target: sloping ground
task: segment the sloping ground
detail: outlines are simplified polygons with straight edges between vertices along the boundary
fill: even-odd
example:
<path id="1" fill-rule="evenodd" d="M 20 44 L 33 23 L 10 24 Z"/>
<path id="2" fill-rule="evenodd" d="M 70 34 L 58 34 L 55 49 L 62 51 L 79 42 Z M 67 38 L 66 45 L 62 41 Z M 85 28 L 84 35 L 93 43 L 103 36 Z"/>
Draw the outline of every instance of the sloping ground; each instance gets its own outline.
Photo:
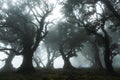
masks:
<path id="1" fill-rule="evenodd" d="M 0 76 L 0 80 L 120 80 L 120 77 L 112 76 L 108 75 L 103 72 L 98 72 L 84 71 L 75 70 L 77 71 L 66 70 L 68 71 L 59 70 L 51 71 L 52 70 L 48 71 L 44 70 L 45 71 L 41 71 L 32 73 L 23 74 L 13 73 L 8 72 L 10 73 L 5 72 L 7 73 L 1 73 Z"/>

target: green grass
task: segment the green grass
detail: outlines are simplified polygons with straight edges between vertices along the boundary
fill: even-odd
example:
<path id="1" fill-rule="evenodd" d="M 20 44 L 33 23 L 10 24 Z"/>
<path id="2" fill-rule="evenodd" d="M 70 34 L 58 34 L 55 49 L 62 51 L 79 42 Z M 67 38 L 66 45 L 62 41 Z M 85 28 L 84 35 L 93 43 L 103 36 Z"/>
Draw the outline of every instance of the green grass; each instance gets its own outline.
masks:
<path id="1" fill-rule="evenodd" d="M 84 71 L 80 70 L 72 71 L 72 72 L 68 70 L 69 71 L 65 70 L 67 71 L 59 70 L 55 70 L 57 71 L 42 71 L 31 73 L 26 74 L 12 73 L 11 72 L 7 73 L 8 72 L 4 73 L 1 73 L 0 76 L 0 80 L 120 80 L 120 77 L 111 76 L 106 74 L 104 73 L 106 72 L 99 71 L 93 72 L 95 71 L 91 72 L 93 71 L 86 71 L 82 70 Z"/>

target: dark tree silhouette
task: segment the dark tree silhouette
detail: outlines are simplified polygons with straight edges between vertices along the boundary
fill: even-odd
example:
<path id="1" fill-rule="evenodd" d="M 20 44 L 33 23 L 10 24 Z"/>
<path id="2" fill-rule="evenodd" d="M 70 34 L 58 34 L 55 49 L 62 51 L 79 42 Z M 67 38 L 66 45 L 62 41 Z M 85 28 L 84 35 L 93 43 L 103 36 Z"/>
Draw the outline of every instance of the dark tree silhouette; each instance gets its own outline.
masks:
<path id="1" fill-rule="evenodd" d="M 88 36 L 85 30 L 86 29 L 82 29 L 78 27 L 75 27 L 75 25 L 62 22 L 61 22 L 57 24 L 57 26 L 52 29 L 49 33 L 46 38 L 47 45 L 49 45 L 52 50 L 58 51 L 60 52 L 56 54 L 61 54 L 62 57 L 64 61 L 64 68 L 69 69 L 69 68 L 73 68 L 72 64 L 71 66 L 70 58 L 76 56 L 77 56 L 76 53 L 76 49 L 79 45 L 80 47 L 80 43 L 86 41 L 88 38 Z M 83 33 L 80 35 L 78 34 Z M 79 36 L 81 37 L 78 37 Z"/>
<path id="2" fill-rule="evenodd" d="M 50 48 L 49 43 L 47 43 L 49 44 L 45 43 L 47 51 L 47 63 L 46 68 L 51 69 L 53 69 L 54 68 L 53 63 L 54 65 L 54 60 L 61 55 L 58 54 L 58 51 Z"/>
<path id="3" fill-rule="evenodd" d="M 43 67 L 47 69 L 53 69 L 54 67 L 54 61 L 57 57 L 61 56 L 63 58 L 64 64 L 63 68 L 66 69 L 74 69 L 70 61 L 70 59 L 77 56 L 77 54 L 81 52 L 82 55 L 87 59 L 93 63 L 93 67 L 97 68 L 98 69 L 104 69 L 103 65 L 105 65 L 105 68 L 108 73 L 113 74 L 114 72 L 113 63 L 114 57 L 120 53 L 119 48 L 119 44 L 118 40 L 113 39 L 114 37 L 110 34 L 115 33 L 119 35 L 120 31 L 120 15 L 119 6 L 117 6 L 120 2 L 120 1 L 110 0 L 63 0 L 63 2 L 59 5 L 63 5 L 63 7 L 61 11 L 64 15 L 63 19 L 57 22 L 53 25 L 49 25 L 49 24 L 53 24 L 55 22 L 50 19 L 49 21 L 48 19 L 56 5 L 49 4 L 49 0 L 19 0 L 15 3 L 12 2 L 12 0 L 3 0 L 1 1 L 0 2 L 0 52 L 2 52 L 9 56 L 8 57 L 0 61 L 5 61 L 5 66 L 1 69 L 6 70 L 10 69 L 14 70 L 11 62 L 16 55 L 20 55 L 23 57 L 23 61 L 21 65 L 18 70 L 18 72 L 30 72 L 35 71 L 35 69 L 33 65 L 33 61 L 37 65 L 37 69 L 41 69 Z M 44 63 L 44 62 L 40 56 L 35 53 L 45 54 L 47 63 Z M 102 57 L 98 55 L 103 55 L 105 64 L 100 64 L 103 61 L 99 59 Z M 43 53 L 41 49 L 45 50 Z M 89 43 L 90 46 L 86 47 Z M 104 51 L 100 51 L 100 49 L 102 50 Z M 41 46 L 42 43 L 42 48 Z"/>
<path id="4" fill-rule="evenodd" d="M 101 37 L 102 42 L 103 41 L 102 43 L 105 49 L 104 54 L 104 59 L 107 71 L 108 72 L 113 73 L 114 71 L 113 66 L 112 68 L 112 63 L 110 57 L 111 57 L 110 46 L 111 42 L 110 41 L 110 37 L 106 29 L 105 28 L 105 27 L 107 20 L 111 20 L 110 18 L 116 17 L 118 20 L 119 22 L 119 16 L 118 12 L 114 9 L 114 7 L 109 0 L 95 0 L 87 1 L 89 0 L 81 1 L 82 0 L 78 1 L 77 0 L 75 1 L 69 0 L 63 4 L 66 6 L 64 6 L 65 10 L 64 11 L 66 15 L 67 19 L 68 22 L 72 23 L 76 23 L 80 26 L 78 27 L 83 27 L 89 32 L 87 33 L 91 33 L 99 37 Z M 102 10 L 104 11 L 102 13 L 98 13 L 96 10 L 96 6 L 98 2 L 102 1 L 100 2 L 103 2 L 100 5 Z M 102 7 L 103 4 L 105 9 L 106 8 L 109 9 L 105 11 Z M 93 20 L 92 21 L 92 16 L 93 16 L 96 15 L 96 18 L 95 16 Z M 101 30 L 103 34 L 102 34 L 97 31 Z M 107 12 L 109 12 L 109 16 L 108 14 L 106 15 Z M 115 16 L 112 16 L 113 15 Z"/>
<path id="5" fill-rule="evenodd" d="M 13 50 L 17 52 L 16 54 L 18 55 L 19 54 L 23 56 L 23 62 L 19 69 L 17 70 L 19 71 L 26 72 L 30 72 L 34 70 L 34 68 L 32 62 L 33 55 L 39 45 L 40 41 L 46 36 L 48 32 L 47 29 L 48 24 L 45 20 L 51 12 L 53 9 L 53 7 L 48 5 L 46 1 L 44 0 L 39 1 L 39 0 L 34 1 L 30 0 L 32 1 L 24 1 L 21 3 L 18 4 L 20 5 L 15 5 L 15 6 L 9 3 L 9 5 L 8 3 L 9 9 L 5 10 L 6 11 L 2 10 L 6 13 L 7 16 L 5 20 L 6 20 L 2 26 L 3 28 L 6 27 L 9 29 L 12 29 L 16 35 L 15 34 L 15 39 L 12 43 L 17 40 L 20 45 L 21 46 L 22 46 L 19 50 L 15 49 L 10 49 L 8 50 Z M 7 38 L 4 40 L 7 40 L 9 42 L 8 40 L 12 38 L 13 37 L 9 38 L 11 37 L 8 38 L 9 34 L 6 34 Z M 39 10 L 36 10 L 37 6 Z M 27 7 L 29 11 L 26 10 Z M 5 37 L 1 38 L 2 39 Z M 40 9 L 40 13 L 39 11 Z M 36 24 L 35 22 L 36 20 Z M 42 7 L 43 6 L 45 7 Z"/>

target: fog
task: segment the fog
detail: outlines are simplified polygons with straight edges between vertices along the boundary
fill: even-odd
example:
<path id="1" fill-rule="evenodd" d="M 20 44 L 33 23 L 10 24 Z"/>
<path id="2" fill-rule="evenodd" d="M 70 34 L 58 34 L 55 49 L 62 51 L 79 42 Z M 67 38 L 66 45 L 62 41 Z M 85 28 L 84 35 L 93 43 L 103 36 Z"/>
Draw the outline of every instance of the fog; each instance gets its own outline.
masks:
<path id="1" fill-rule="evenodd" d="M 108 0 L 108 2 L 101 0 L 100 1 L 94 0 L 83 0 L 85 1 L 79 0 L 24 0 L 2 0 L 0 3 L 0 69 L 3 70 L 11 69 L 26 71 L 24 72 L 31 71 L 37 69 L 60 69 L 58 68 L 67 69 L 74 69 L 74 68 L 78 69 L 82 68 L 97 69 L 105 69 L 108 71 L 113 72 L 115 68 L 120 68 L 120 27 L 120 14 L 119 9 L 116 5 L 118 1 L 114 1 L 115 3 Z"/>
<path id="2" fill-rule="evenodd" d="M 77 55 L 79 56 L 70 58 L 70 61 L 74 67 L 79 68 L 83 68 L 81 67 L 85 68 L 89 68 L 91 65 L 90 61 L 84 58 L 86 57 L 82 56 L 82 54 L 78 53 Z M 21 56 L 15 56 L 12 61 L 12 63 L 13 67 L 17 69 L 18 68 L 19 68 L 22 63 L 23 59 L 23 57 Z M 63 68 L 64 62 L 61 56 L 60 56 L 54 60 L 54 68 Z M 45 56 L 45 52 L 44 50 L 42 53 L 44 56 L 40 57 L 43 59 L 43 63 L 46 65 L 47 62 L 45 58 L 47 57 L 47 53 Z M 7 58 L 7 55 L 3 54 L 5 53 L 0 53 L 0 58 L 1 60 Z M 0 68 L 4 67 L 5 63 L 5 61 L 0 61 Z M 36 68 L 36 65 L 33 61 L 33 64 Z M 43 67 L 42 64 L 41 67 Z"/>

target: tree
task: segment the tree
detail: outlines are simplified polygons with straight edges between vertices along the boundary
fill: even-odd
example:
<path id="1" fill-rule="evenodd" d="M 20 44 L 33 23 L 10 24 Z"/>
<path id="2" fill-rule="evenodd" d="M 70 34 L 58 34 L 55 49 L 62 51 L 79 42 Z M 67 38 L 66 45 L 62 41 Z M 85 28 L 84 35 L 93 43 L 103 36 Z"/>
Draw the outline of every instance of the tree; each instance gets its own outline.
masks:
<path id="1" fill-rule="evenodd" d="M 49 43 L 45 42 L 45 44 L 47 52 L 47 61 L 46 68 L 51 69 L 52 69 L 54 68 L 53 63 L 54 65 L 54 61 L 57 57 L 61 56 L 60 55 L 57 50 L 50 48 L 50 47 Z"/>
<path id="2" fill-rule="evenodd" d="M 9 5 L 8 3 L 9 9 L 7 10 L 5 10 L 5 12 L 7 16 L 5 19 L 4 25 L 2 25 L 3 29 L 5 27 L 14 31 L 15 35 L 16 34 L 14 38 L 13 36 L 11 37 L 16 39 L 15 40 L 11 42 L 14 43 L 16 41 L 18 41 L 17 46 L 21 47 L 19 48 L 21 49 L 14 49 L 14 51 L 18 52 L 15 54 L 19 54 L 23 56 L 23 62 L 21 66 L 18 71 L 27 72 L 33 71 L 34 69 L 32 62 L 33 55 L 39 45 L 40 41 L 47 35 L 48 31 L 47 32 L 47 27 L 49 23 L 46 22 L 46 19 L 51 12 L 52 12 L 53 8 L 53 7 L 48 5 L 47 2 L 48 1 L 42 0 L 34 0 L 36 1 L 30 0 L 31 1 L 26 0 L 28 1 L 18 1 L 19 4 L 15 5 L 15 6 L 11 4 L 8 1 Z M 10 38 L 6 38 L 8 39 L 5 39 L 6 40 L 9 42 L 8 40 Z M 5 35 L 8 36 L 9 36 L 9 34 Z M 20 45 L 20 46 L 18 45 L 19 43 Z"/>
<path id="3" fill-rule="evenodd" d="M 82 46 L 80 50 L 82 55 L 88 60 L 92 63 L 92 68 L 95 69 L 102 70 L 103 68 L 100 57 L 99 55 L 100 55 L 98 46 L 97 45 L 94 41 L 95 40 L 91 41 L 92 42 L 89 41 L 85 43 L 82 43 L 83 46 Z"/>
<path id="4" fill-rule="evenodd" d="M 79 47 L 81 42 L 85 42 L 88 38 L 88 34 L 86 33 L 85 29 L 80 28 L 72 24 L 69 24 L 65 22 L 59 22 L 54 28 L 53 26 L 53 30 L 52 28 L 46 38 L 46 41 L 50 48 L 53 50 L 59 51 L 58 55 L 59 53 L 62 57 L 64 61 L 64 65 L 63 68 L 68 69 L 73 68 L 72 64 L 71 66 L 70 58 L 76 56 L 77 56 L 76 53 L 76 47 L 77 49 L 78 45 Z"/>
<path id="5" fill-rule="evenodd" d="M 54 67 L 54 60 L 60 56 L 59 51 L 58 53 L 58 49 L 57 51 L 53 46 L 52 48 L 50 44 L 47 40 L 47 38 L 49 37 L 45 37 L 43 41 L 39 47 L 39 49 L 37 49 L 36 53 L 34 55 L 34 60 L 37 66 L 37 69 L 43 68 L 48 69 L 53 69 Z M 46 35 L 48 36 L 50 34 Z M 39 53 L 38 54 L 38 52 L 39 52 Z"/>
<path id="6" fill-rule="evenodd" d="M 104 48 L 105 49 L 104 54 L 104 59 L 107 71 L 108 72 L 112 73 L 113 72 L 114 72 L 111 61 L 110 56 L 111 58 L 110 43 L 111 45 L 110 38 L 110 37 L 106 29 L 105 30 L 106 22 L 109 20 L 113 19 L 113 17 L 115 17 L 117 18 L 117 15 L 119 19 L 119 15 L 118 13 L 114 8 L 112 4 L 111 4 L 109 0 L 95 0 L 87 1 L 89 0 L 81 1 L 81 0 L 79 1 L 77 0 L 73 2 L 72 0 L 67 0 L 69 1 L 64 2 L 64 9 L 65 9 L 64 11 L 66 15 L 65 16 L 67 17 L 67 21 L 71 23 L 76 23 L 80 26 L 78 27 L 83 27 L 89 32 L 87 33 L 91 33 L 93 34 L 97 37 L 100 37 L 101 39 L 99 41 L 101 40 Z M 101 9 L 101 12 L 98 12 L 96 7 L 98 6 L 98 4 Z M 111 15 L 115 14 L 115 16 L 113 16 Z M 107 14 L 108 12 L 109 14 L 109 15 Z M 100 29 L 100 33 L 99 31 Z"/>

